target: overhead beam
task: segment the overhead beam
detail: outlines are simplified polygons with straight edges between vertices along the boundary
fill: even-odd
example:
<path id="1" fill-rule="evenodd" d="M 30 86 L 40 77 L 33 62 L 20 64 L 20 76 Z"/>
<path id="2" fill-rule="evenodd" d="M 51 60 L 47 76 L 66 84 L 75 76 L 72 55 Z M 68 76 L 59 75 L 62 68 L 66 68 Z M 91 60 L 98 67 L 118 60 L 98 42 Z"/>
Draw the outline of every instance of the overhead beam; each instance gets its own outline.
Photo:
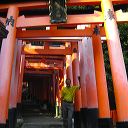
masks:
<path id="1" fill-rule="evenodd" d="M 102 12 L 95 11 L 94 14 L 90 14 L 74 15 L 68 15 L 67 18 L 67 20 L 68 18 L 67 23 L 55 24 L 51 24 L 50 21 L 50 17 L 48 16 L 36 17 L 26 18 L 23 16 L 19 17 L 17 21 L 17 28 L 22 28 L 33 27 L 48 26 L 56 25 L 57 26 L 62 25 L 66 25 L 66 24 L 70 25 L 89 24 L 99 24 L 104 23 L 104 19 L 102 13 Z M 117 22 L 128 22 L 128 12 L 122 12 L 121 10 L 116 12 L 115 11 L 115 15 Z"/>
<path id="2" fill-rule="evenodd" d="M 93 32 L 91 28 L 87 28 L 84 30 L 72 30 L 74 29 L 70 30 L 64 30 L 66 29 L 62 30 L 29 30 L 25 31 L 17 30 L 17 38 L 29 38 L 33 37 L 31 38 L 46 37 L 79 37 L 92 36 Z M 104 33 L 101 34 L 104 35 Z"/>
<path id="3" fill-rule="evenodd" d="M 25 66 L 26 68 L 35 67 L 40 69 L 41 68 L 51 68 L 58 67 L 56 68 L 63 67 L 63 60 L 51 60 L 43 59 L 45 60 L 41 59 L 43 60 L 30 59 L 32 60 L 28 59 L 30 60 L 25 60 Z"/>
<path id="4" fill-rule="evenodd" d="M 41 1 L 43 2 L 39 1 L 35 1 L 37 2 L 23 2 L 25 3 L 21 2 L 13 4 L 1 4 L 0 6 L 0 10 L 3 10 L 1 11 L 6 10 L 10 7 L 9 6 L 15 5 L 16 6 L 21 10 L 35 9 L 38 8 L 44 8 L 48 7 L 48 2 Z M 102 0 L 68 0 L 67 3 L 68 6 L 75 5 L 99 5 L 101 1 Z M 113 4 L 121 4 L 128 3 L 128 0 L 112 0 Z"/>
<path id="5" fill-rule="evenodd" d="M 53 70 L 34 70 L 34 71 L 27 69 L 25 69 L 24 73 L 27 74 L 48 74 L 49 75 L 53 73 Z"/>
<path id="6" fill-rule="evenodd" d="M 20 9 L 18 10 L 28 10 L 42 8 L 47 8 L 48 7 L 48 3 L 47 2 L 43 2 L 42 0 L 42 2 L 40 1 L 36 2 L 38 1 L 34 2 L 35 1 L 31 2 L 20 2 L 13 4 L 1 4 L 0 7 L 0 11 L 6 11 L 10 6 L 14 6 L 14 5 Z"/>
<path id="7" fill-rule="evenodd" d="M 56 55 L 58 56 L 54 56 L 50 55 L 52 56 L 48 55 L 49 56 L 45 55 L 25 55 L 25 59 L 29 60 L 30 59 L 40 59 L 38 60 L 43 59 L 56 60 L 62 60 L 66 57 L 64 56 L 60 56 Z"/>
<path id="8" fill-rule="evenodd" d="M 49 42 L 53 41 L 66 42 L 66 41 L 71 42 L 75 42 L 79 41 L 83 39 L 83 37 L 39 37 L 41 38 L 37 37 L 39 38 L 19 38 L 19 40 L 28 41 L 43 41 L 41 40 Z"/>
<path id="9" fill-rule="evenodd" d="M 34 63 L 36 64 L 31 64 L 29 67 L 25 66 L 26 69 L 30 69 L 33 70 L 31 69 L 36 70 L 41 70 L 54 69 L 59 69 L 63 68 L 63 66 L 59 67 L 50 67 L 38 66 L 39 63 Z"/>
<path id="10" fill-rule="evenodd" d="M 19 28 L 35 27 L 36 25 L 36 27 L 43 26 L 58 25 L 56 26 L 63 25 L 69 24 L 67 25 L 76 24 L 83 24 L 87 23 L 85 24 L 96 23 L 102 23 L 104 22 L 102 13 L 100 12 L 95 11 L 94 14 L 89 14 L 73 15 L 68 15 L 67 18 L 67 20 L 68 18 L 67 23 L 53 24 L 50 23 L 50 17 L 48 16 L 36 17 L 26 18 L 23 16 L 19 17 L 17 21 L 16 27 Z"/>
<path id="11" fill-rule="evenodd" d="M 25 67 L 26 69 L 37 70 L 51 70 L 62 69 L 62 67 L 42 67 L 32 66 L 28 67 L 30 68 Z"/>
<path id="12" fill-rule="evenodd" d="M 74 29 L 70 30 L 29 30 L 25 31 L 17 30 L 17 34 L 16 37 L 21 39 L 28 38 L 33 38 L 48 37 L 91 37 L 93 33 L 93 30 L 90 28 L 85 28 L 85 30 L 72 30 Z M 100 33 L 101 37 L 104 37 L 105 36 L 105 32 L 103 27 L 100 28 Z"/>
<path id="13" fill-rule="evenodd" d="M 28 55 L 32 54 L 37 55 L 35 54 L 39 55 L 40 53 L 40 55 L 44 54 L 45 55 L 71 55 L 72 53 L 72 49 L 71 48 L 61 49 L 42 49 L 44 48 L 40 49 L 35 47 L 35 48 L 30 47 L 26 46 L 25 45 L 22 51 L 22 53 Z"/>

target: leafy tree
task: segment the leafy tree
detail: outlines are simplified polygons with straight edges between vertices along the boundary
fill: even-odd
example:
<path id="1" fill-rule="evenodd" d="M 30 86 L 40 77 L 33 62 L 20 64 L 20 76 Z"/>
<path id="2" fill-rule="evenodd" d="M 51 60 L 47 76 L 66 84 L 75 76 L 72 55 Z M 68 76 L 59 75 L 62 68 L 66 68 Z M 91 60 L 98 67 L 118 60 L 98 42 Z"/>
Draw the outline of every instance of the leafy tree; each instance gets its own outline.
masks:
<path id="1" fill-rule="evenodd" d="M 124 60 L 126 68 L 127 74 L 128 77 L 128 24 L 124 23 L 126 24 L 119 24 L 118 27 L 119 25 L 119 29 L 121 44 L 123 52 Z"/>

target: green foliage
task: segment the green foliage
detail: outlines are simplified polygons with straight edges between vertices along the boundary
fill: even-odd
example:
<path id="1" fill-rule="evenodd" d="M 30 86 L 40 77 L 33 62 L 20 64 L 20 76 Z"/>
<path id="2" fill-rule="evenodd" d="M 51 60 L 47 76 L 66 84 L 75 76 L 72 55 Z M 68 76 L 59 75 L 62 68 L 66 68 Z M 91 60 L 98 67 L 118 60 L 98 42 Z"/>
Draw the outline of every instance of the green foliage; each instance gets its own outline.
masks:
<path id="1" fill-rule="evenodd" d="M 82 13 L 89 14 L 94 12 L 94 10 L 101 11 L 101 10 L 100 6 L 96 5 L 98 6 L 93 5 L 95 6 L 85 5 L 87 6 L 84 5 L 82 6 L 69 6 L 67 7 L 68 11 L 68 12 L 73 11 L 76 13 L 79 13 L 77 12 Z"/>
<path id="2" fill-rule="evenodd" d="M 125 64 L 127 73 L 127 77 L 128 75 L 128 24 L 124 23 L 126 24 L 120 24 L 118 25 L 120 37 L 121 43 L 123 54 Z"/>
<path id="3" fill-rule="evenodd" d="M 124 23 L 126 24 L 119 24 L 118 26 L 119 28 L 120 38 L 123 51 L 124 51 L 128 50 L 128 24 Z"/>
<path id="4" fill-rule="evenodd" d="M 108 51 L 107 47 L 107 43 L 103 43 L 102 46 L 103 47 L 104 59 L 106 74 L 107 85 L 108 91 L 109 101 L 111 110 L 115 109 L 116 108 L 115 101 L 114 92 L 112 80 L 111 70 L 110 65 Z"/>

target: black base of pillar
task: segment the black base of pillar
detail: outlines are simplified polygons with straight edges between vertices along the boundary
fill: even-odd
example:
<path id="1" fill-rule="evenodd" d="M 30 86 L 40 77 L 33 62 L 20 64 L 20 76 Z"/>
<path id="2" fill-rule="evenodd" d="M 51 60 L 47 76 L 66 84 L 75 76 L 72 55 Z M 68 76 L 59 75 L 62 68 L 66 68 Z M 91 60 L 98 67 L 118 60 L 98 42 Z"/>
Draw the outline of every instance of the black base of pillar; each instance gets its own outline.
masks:
<path id="1" fill-rule="evenodd" d="M 9 109 L 9 119 L 8 117 L 9 121 L 9 128 L 16 128 L 17 116 L 17 109 L 16 108 L 13 108 Z"/>
<path id="2" fill-rule="evenodd" d="M 74 114 L 74 128 L 81 128 L 81 122 L 80 111 L 75 111 Z"/>
<path id="3" fill-rule="evenodd" d="M 6 124 L 0 124 L 0 128 L 6 128 Z"/>
<path id="4" fill-rule="evenodd" d="M 98 108 L 88 108 L 87 111 L 87 128 L 98 128 Z"/>
<path id="5" fill-rule="evenodd" d="M 22 108 L 22 104 L 21 103 L 17 103 L 17 109 L 21 110 Z"/>
<path id="6" fill-rule="evenodd" d="M 9 120 L 7 118 L 6 123 L 6 128 L 9 128 Z"/>
<path id="7" fill-rule="evenodd" d="M 17 117 L 21 117 L 22 109 L 22 104 L 21 103 L 17 103 Z"/>
<path id="8" fill-rule="evenodd" d="M 81 128 L 87 128 L 87 108 L 81 108 L 80 112 L 81 120 Z"/>
<path id="9" fill-rule="evenodd" d="M 112 128 L 112 119 L 110 118 L 99 118 L 99 128 Z"/>
<path id="10" fill-rule="evenodd" d="M 128 128 L 128 122 L 117 122 L 116 124 L 116 128 Z"/>

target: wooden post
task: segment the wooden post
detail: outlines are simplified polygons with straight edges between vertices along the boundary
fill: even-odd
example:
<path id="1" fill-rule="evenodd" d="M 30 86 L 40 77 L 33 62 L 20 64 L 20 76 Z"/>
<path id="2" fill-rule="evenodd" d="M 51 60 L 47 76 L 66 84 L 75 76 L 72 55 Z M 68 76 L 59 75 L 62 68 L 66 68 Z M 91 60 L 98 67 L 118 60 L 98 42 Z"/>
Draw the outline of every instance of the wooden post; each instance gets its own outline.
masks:
<path id="1" fill-rule="evenodd" d="M 25 60 L 25 55 L 21 55 L 20 68 L 19 76 L 18 85 L 18 89 L 17 94 L 18 92 L 17 99 L 17 103 L 20 104 L 21 103 L 22 93 L 22 86 L 23 78 L 24 70 L 24 66 L 25 62 L 24 64 Z"/>
<path id="2" fill-rule="evenodd" d="M 20 60 L 21 52 L 22 44 L 20 43 L 23 43 L 19 41 L 17 42 L 16 43 L 15 50 L 14 59 L 12 72 L 11 85 L 10 90 L 9 105 L 9 117 L 8 115 L 9 121 L 9 128 L 15 128 L 16 126 L 16 120 L 17 116 L 16 118 L 17 112 L 17 107 L 16 109 L 17 101 L 17 90 L 18 80 L 18 76 L 20 64 Z"/>
<path id="3" fill-rule="evenodd" d="M 10 110 L 12 108 L 16 108 L 17 106 L 17 92 L 18 82 L 20 67 L 20 61 L 21 57 L 22 45 L 22 41 L 20 40 L 18 40 L 17 45 L 17 54 L 16 59 L 15 72 L 15 76 L 13 81 L 10 82 L 12 82 L 11 85 L 10 97 L 10 101 L 9 104 L 10 102 L 9 106 Z"/>
<path id="4" fill-rule="evenodd" d="M 79 57 L 80 55 L 79 62 L 80 74 L 80 78 L 81 92 L 81 104 L 82 106 L 80 111 L 81 115 L 81 128 L 83 128 L 87 127 L 87 99 L 86 88 L 85 73 L 85 68 L 84 63 L 85 65 L 84 58 L 84 47 L 85 49 L 84 45 L 84 41 L 82 40 L 83 41 L 79 41 L 78 43 Z"/>
<path id="5" fill-rule="evenodd" d="M 77 43 L 76 43 L 71 44 L 75 47 L 73 47 L 72 60 L 72 70 L 73 74 L 72 72 L 73 76 L 73 85 L 76 86 L 74 85 L 79 85 L 80 84 L 78 80 L 78 76 L 80 76 L 79 69 L 79 63 L 78 52 L 77 48 L 78 50 L 77 45 Z M 75 99 L 75 105 L 74 120 L 74 128 L 80 128 L 81 126 L 80 110 L 81 108 L 81 88 L 80 90 L 76 92 Z"/>
<path id="6" fill-rule="evenodd" d="M 0 127 L 4 128 L 6 124 L 6 121 L 8 113 L 9 101 L 10 88 L 11 80 L 12 68 L 14 55 L 14 51 L 16 39 L 16 22 L 18 15 L 19 12 L 17 7 L 13 6 L 10 6 L 8 10 L 7 18 L 6 23 L 6 28 L 9 32 L 7 38 L 3 40 L 1 51 L 1 55 L 0 58 L 2 61 L 0 63 L 1 67 L 0 65 L 0 102 L 3 104 L 0 104 Z"/>
<path id="7" fill-rule="evenodd" d="M 95 75 L 94 60 L 93 52 L 92 39 L 88 37 L 83 40 L 84 42 L 84 56 L 85 76 L 86 87 L 87 99 L 87 126 L 90 128 L 95 128 L 93 127 L 97 128 L 98 126 L 98 102 L 97 93 L 96 82 Z"/>
<path id="8" fill-rule="evenodd" d="M 92 36 L 93 48 L 94 57 L 95 69 L 96 80 L 97 88 L 98 103 L 99 111 L 99 127 L 102 128 L 111 128 L 112 124 L 110 115 L 110 111 L 108 95 L 107 85 L 106 78 L 105 70 L 104 65 L 104 60 L 102 48 L 100 33 L 98 25 L 92 25 L 92 27 L 94 30 L 94 32 Z"/>
<path id="9" fill-rule="evenodd" d="M 71 84 L 73 84 L 73 80 L 72 71 L 72 59 L 71 55 L 66 55 L 66 77 L 70 79 L 71 80 Z"/>
<path id="10" fill-rule="evenodd" d="M 109 55 L 111 68 L 113 82 L 115 97 L 116 103 L 117 115 L 118 117 L 117 128 L 124 128 L 128 127 L 128 91 L 128 83 L 126 71 L 123 57 L 120 40 L 118 30 L 116 19 L 114 12 L 113 6 L 111 0 L 102 0 L 101 2 L 101 6 L 104 18 L 104 23 L 107 40 L 107 43 Z"/>

